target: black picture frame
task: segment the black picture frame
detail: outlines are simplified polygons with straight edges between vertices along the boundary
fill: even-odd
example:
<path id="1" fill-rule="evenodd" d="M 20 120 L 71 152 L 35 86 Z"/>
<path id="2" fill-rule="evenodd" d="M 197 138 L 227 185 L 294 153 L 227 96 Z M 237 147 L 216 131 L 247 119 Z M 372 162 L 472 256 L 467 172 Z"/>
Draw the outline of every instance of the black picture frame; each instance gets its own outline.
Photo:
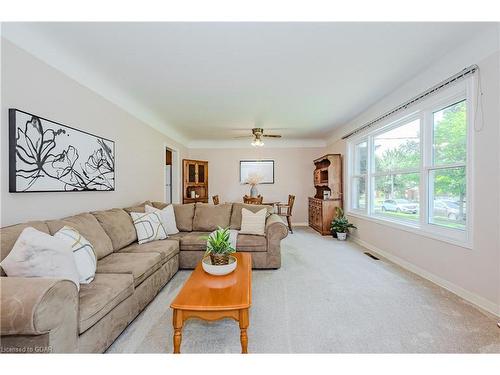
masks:
<path id="1" fill-rule="evenodd" d="M 255 163 L 272 163 L 272 181 L 266 182 L 262 182 L 259 184 L 274 184 L 275 182 L 275 164 L 274 160 L 268 159 L 264 159 L 262 160 L 240 160 L 239 171 L 239 178 L 240 184 L 245 184 L 242 180 L 242 163 L 248 163 L 246 162 Z"/>
<path id="2" fill-rule="evenodd" d="M 116 170 L 115 165 L 116 157 L 114 141 L 31 113 L 14 108 L 9 108 L 9 193 L 33 193 L 64 192 L 115 191 L 116 185 Z M 63 135 L 70 136 L 70 134 L 87 136 L 95 139 L 97 144 L 95 148 L 91 148 L 95 153 L 91 154 L 86 160 L 82 159 L 78 162 L 79 171 L 76 170 L 76 162 L 80 155 L 77 148 L 72 145 L 67 149 L 59 154 L 50 154 L 50 150 L 54 150 L 57 145 L 56 138 Z M 21 149 L 18 142 L 20 136 L 19 132 L 20 126 L 24 126 L 23 136 L 26 141 L 30 141 L 32 146 L 43 143 L 45 134 L 42 122 L 59 130 L 55 132 L 50 128 L 53 139 L 46 140 L 45 143 L 49 143 L 42 158 L 42 150 L 31 160 L 26 160 L 25 154 L 21 155 Z M 30 177 L 33 185 L 38 178 L 47 178 L 43 181 L 54 181 L 54 184 L 60 184 L 62 188 L 46 189 L 40 189 L 34 188 L 20 189 L 18 178 L 25 180 Z M 46 164 L 52 163 L 50 167 L 54 168 L 54 162 L 65 162 L 64 158 L 69 159 L 70 151 L 74 151 L 75 160 L 64 169 L 64 173 L 58 172 L 56 177 L 46 172 L 42 167 Z M 37 125 L 42 138 L 34 142 L 28 136 L 28 122 L 18 124 L 19 118 L 18 114 L 30 117 L 30 122 L 35 130 Z M 18 169 L 18 157 L 24 164 L 34 168 L 29 170 L 23 169 Z M 88 172 L 91 167 L 101 176 L 92 177 Z M 66 182 L 61 178 L 69 175 L 74 182 Z M 38 175 L 28 177 L 21 175 L 27 172 Z M 105 168 L 104 172 L 100 171 L 103 166 Z M 79 178 L 72 178 L 78 174 Z M 101 159 L 96 159 L 99 154 Z"/>

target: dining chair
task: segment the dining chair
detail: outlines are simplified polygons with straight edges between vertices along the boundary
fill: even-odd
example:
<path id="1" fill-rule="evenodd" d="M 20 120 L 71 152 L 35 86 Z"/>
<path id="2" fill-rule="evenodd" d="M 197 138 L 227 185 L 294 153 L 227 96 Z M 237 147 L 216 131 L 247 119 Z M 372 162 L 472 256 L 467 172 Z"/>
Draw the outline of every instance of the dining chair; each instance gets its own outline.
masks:
<path id="1" fill-rule="evenodd" d="M 263 200 L 263 196 L 259 195 L 256 197 L 252 197 L 245 195 L 243 198 L 243 202 L 247 204 L 258 204 L 258 205 L 262 204 Z"/>
<path id="2" fill-rule="evenodd" d="M 289 230 L 293 235 L 293 231 L 291 223 L 292 212 L 295 199 L 295 195 L 289 195 L 287 204 L 277 204 L 277 214 L 286 218 L 288 225 Z"/>
<path id="3" fill-rule="evenodd" d="M 213 203 L 214 205 L 218 205 L 219 203 L 219 196 L 217 195 L 213 195 L 215 196 L 212 196 Z"/>

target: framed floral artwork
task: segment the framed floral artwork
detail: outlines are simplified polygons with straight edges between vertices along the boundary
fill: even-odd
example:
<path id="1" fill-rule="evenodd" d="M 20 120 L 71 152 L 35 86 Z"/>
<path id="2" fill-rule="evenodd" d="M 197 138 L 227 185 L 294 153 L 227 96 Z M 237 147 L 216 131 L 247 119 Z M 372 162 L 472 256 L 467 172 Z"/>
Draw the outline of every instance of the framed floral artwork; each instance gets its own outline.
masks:
<path id="1" fill-rule="evenodd" d="M 9 191 L 13 193 L 28 192 L 102 191 L 115 191 L 115 156 L 114 141 L 101 137 L 16 109 L 9 109 Z"/>

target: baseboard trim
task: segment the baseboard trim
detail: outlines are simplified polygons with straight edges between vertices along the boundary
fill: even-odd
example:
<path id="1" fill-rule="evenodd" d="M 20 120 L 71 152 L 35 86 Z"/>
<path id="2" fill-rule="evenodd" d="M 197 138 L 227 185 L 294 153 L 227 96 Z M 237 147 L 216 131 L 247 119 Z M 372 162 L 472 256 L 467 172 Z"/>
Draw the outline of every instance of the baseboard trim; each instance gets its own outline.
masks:
<path id="1" fill-rule="evenodd" d="M 298 223 L 292 222 L 292 227 L 296 227 L 294 226 L 301 227 L 305 227 L 309 225 L 307 222 L 296 222 Z"/>
<path id="2" fill-rule="evenodd" d="M 396 264 L 407 270 L 416 274 L 451 292 L 482 309 L 500 318 L 500 306 L 457 285 L 442 278 L 419 267 L 399 257 L 385 251 L 354 236 L 349 236 L 353 241 L 359 245 Z"/>

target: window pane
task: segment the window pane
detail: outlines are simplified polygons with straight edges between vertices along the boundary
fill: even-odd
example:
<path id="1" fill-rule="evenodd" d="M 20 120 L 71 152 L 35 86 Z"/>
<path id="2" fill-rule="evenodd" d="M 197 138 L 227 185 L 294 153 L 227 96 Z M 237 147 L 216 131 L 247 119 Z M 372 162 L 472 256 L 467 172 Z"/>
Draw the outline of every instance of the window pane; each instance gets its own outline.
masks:
<path id="1" fill-rule="evenodd" d="M 355 145 L 354 152 L 355 167 L 354 168 L 354 174 L 358 175 L 361 174 L 366 174 L 367 170 L 367 142 L 365 141 Z"/>
<path id="2" fill-rule="evenodd" d="M 374 178 L 374 210 L 375 214 L 398 220 L 419 221 L 419 193 L 420 173 L 410 173 L 408 174 L 395 174 L 384 176 L 378 176 Z"/>
<path id="3" fill-rule="evenodd" d="M 465 167 L 450 168 L 435 170 L 431 171 L 429 176 L 431 196 L 429 215 L 429 223 L 460 229 L 465 229 L 466 219 L 466 178 Z"/>
<path id="4" fill-rule="evenodd" d="M 441 164 L 461 162 L 465 162 L 466 158 L 467 131 L 466 110 L 466 100 L 462 102 L 452 105 L 434 113 L 433 116 L 433 160 L 434 164 Z"/>
<path id="5" fill-rule="evenodd" d="M 352 179 L 352 208 L 359 210 L 366 210 L 366 177 L 358 177 Z"/>
<path id="6" fill-rule="evenodd" d="M 418 168 L 420 164 L 420 120 L 415 120 L 411 122 L 381 134 L 377 135 L 374 139 L 375 169 L 376 172 L 392 171 L 414 168 Z"/>

